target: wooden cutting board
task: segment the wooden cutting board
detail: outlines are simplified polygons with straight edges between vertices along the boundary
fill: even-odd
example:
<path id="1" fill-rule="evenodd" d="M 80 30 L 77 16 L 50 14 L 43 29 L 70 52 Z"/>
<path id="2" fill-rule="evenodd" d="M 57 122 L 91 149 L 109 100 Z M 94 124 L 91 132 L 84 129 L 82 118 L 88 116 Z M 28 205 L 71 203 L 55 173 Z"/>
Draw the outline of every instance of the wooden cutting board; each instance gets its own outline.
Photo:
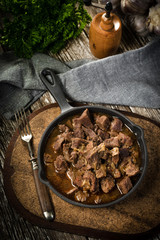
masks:
<path id="1" fill-rule="evenodd" d="M 8 200 L 21 216 L 30 222 L 41 227 L 83 235 L 110 239 L 146 239 L 146 236 L 153 232 L 159 231 L 160 225 L 160 141 L 160 124 L 139 115 L 127 112 L 122 112 L 135 123 L 144 129 L 144 134 L 148 152 L 148 165 L 146 175 L 137 190 L 126 199 L 119 203 L 113 206 L 105 208 L 93 209 L 74 206 L 62 200 L 51 191 L 48 190 L 54 204 L 56 217 L 54 222 L 49 222 L 44 219 L 42 215 L 35 187 L 30 163 L 28 162 L 29 158 L 27 147 L 21 140 L 17 130 L 12 138 L 6 154 L 4 170 L 4 182 L 5 190 Z M 36 156 L 40 139 L 45 129 L 51 121 L 55 119 L 60 113 L 60 108 L 55 104 L 51 104 L 31 114 L 30 119 L 30 124 L 34 138 L 33 143 Z"/>

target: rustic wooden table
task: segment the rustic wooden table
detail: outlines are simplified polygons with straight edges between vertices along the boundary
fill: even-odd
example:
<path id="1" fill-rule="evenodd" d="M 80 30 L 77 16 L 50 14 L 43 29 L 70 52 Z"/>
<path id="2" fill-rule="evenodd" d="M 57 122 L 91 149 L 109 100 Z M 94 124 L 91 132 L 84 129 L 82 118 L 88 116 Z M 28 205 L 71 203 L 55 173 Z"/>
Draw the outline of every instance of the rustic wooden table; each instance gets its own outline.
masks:
<path id="1" fill-rule="evenodd" d="M 16 240 L 21 239 L 25 240 L 32 239 L 38 239 L 42 240 L 47 239 L 49 240 L 54 239 L 54 240 L 58 239 L 71 240 L 71 239 L 78 240 L 93 240 L 93 238 L 66 233 L 62 232 L 55 231 L 37 227 L 32 225 L 17 214 L 7 201 L 4 189 L 2 172 L 4 165 L 5 157 L 5 153 L 10 140 L 14 132 L 15 126 L 14 120 L 7 120 L 2 116 L 0 116 L 0 159 L 1 163 L 0 176 L 1 179 L 0 188 L 0 239 L 9 239 Z M 70 42 L 60 53 L 52 56 L 62 61 L 67 61 L 80 59 L 85 58 L 93 58 L 90 51 L 89 46 L 89 37 L 88 33 L 89 27 L 82 32 L 79 38 Z M 132 49 L 136 49 L 144 45 L 150 41 L 150 38 L 145 38 L 137 37 L 128 27 L 123 24 L 123 34 L 121 44 L 117 53 L 121 53 Z M 119 106 L 105 105 L 109 108 L 137 113 L 141 115 L 160 122 L 160 109 L 153 109 L 125 106 Z M 29 114 L 42 107 L 51 103 L 55 102 L 54 98 L 47 92 L 31 106 L 26 114 Z M 90 13 L 92 17 L 103 10 L 100 5 L 96 7 L 92 6 L 86 7 L 88 12 Z M 153 235 L 154 236 L 147 238 L 156 240 L 160 239 L 160 235 Z M 1 53 L 3 50 L 0 46 Z M 99 240 L 101 237 L 99 235 Z"/>

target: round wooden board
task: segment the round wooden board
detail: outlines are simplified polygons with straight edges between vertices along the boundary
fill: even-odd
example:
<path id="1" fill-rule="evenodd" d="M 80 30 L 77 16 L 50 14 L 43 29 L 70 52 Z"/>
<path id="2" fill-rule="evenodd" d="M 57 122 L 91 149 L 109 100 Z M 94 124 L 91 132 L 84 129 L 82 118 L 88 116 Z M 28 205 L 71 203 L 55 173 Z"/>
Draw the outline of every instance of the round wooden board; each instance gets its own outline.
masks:
<path id="1" fill-rule="evenodd" d="M 158 231 L 160 219 L 160 175 L 159 171 L 160 163 L 160 148 L 158 147 L 160 144 L 160 128 L 159 124 L 148 119 L 132 113 L 122 112 L 134 122 L 143 128 L 148 151 L 149 164 L 148 162 L 147 172 L 143 181 L 137 190 L 125 200 L 111 207 L 96 209 L 85 208 L 74 206 L 64 201 L 50 191 L 50 194 L 55 208 L 56 218 L 54 222 L 48 222 L 43 218 L 37 196 L 33 178 L 31 166 L 28 161 L 29 157 L 27 147 L 21 140 L 17 130 L 13 137 L 7 150 L 4 169 L 4 184 L 7 197 L 9 201 L 21 216 L 30 222 L 38 226 L 83 235 L 94 237 L 98 237 L 112 239 L 119 239 L 121 236 L 124 239 L 145 239 L 145 236 L 154 231 Z M 55 104 L 51 104 L 37 111 L 30 115 L 30 124 L 34 138 L 33 143 L 36 154 L 39 142 L 43 132 L 50 122 L 56 118 L 60 113 L 60 108 Z"/>

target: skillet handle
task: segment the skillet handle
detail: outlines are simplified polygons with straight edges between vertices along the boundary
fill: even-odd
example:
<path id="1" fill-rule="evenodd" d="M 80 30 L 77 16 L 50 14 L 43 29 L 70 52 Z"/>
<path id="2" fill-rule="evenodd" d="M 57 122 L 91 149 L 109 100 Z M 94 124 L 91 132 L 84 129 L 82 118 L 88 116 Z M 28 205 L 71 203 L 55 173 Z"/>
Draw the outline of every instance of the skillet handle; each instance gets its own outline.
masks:
<path id="1" fill-rule="evenodd" d="M 42 81 L 46 87 L 56 100 L 60 107 L 62 112 L 66 111 L 72 108 L 72 106 L 68 103 L 62 90 L 58 78 L 52 69 L 46 68 L 40 73 L 40 77 Z"/>

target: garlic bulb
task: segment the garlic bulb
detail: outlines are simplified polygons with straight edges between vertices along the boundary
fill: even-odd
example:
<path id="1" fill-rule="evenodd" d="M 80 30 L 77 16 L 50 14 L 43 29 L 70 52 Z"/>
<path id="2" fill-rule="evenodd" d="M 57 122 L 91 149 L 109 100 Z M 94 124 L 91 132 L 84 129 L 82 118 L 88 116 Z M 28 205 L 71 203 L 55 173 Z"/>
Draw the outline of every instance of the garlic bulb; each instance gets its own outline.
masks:
<path id="1" fill-rule="evenodd" d="M 160 35 L 160 3 L 154 6 L 149 9 L 148 22 L 149 26 L 148 27 L 150 32 L 154 32 L 155 34 Z"/>
<path id="2" fill-rule="evenodd" d="M 136 14 L 141 15 L 146 13 L 151 5 L 152 5 L 153 1 L 154 0 L 144 0 L 146 1 L 138 0 L 121 0 L 121 10 L 126 14 Z"/>
<path id="3" fill-rule="evenodd" d="M 145 37 L 143 36 L 147 36 L 149 32 L 147 24 L 147 17 L 143 15 L 129 15 L 127 19 L 127 20 L 129 24 L 135 32 L 139 35 Z"/>

